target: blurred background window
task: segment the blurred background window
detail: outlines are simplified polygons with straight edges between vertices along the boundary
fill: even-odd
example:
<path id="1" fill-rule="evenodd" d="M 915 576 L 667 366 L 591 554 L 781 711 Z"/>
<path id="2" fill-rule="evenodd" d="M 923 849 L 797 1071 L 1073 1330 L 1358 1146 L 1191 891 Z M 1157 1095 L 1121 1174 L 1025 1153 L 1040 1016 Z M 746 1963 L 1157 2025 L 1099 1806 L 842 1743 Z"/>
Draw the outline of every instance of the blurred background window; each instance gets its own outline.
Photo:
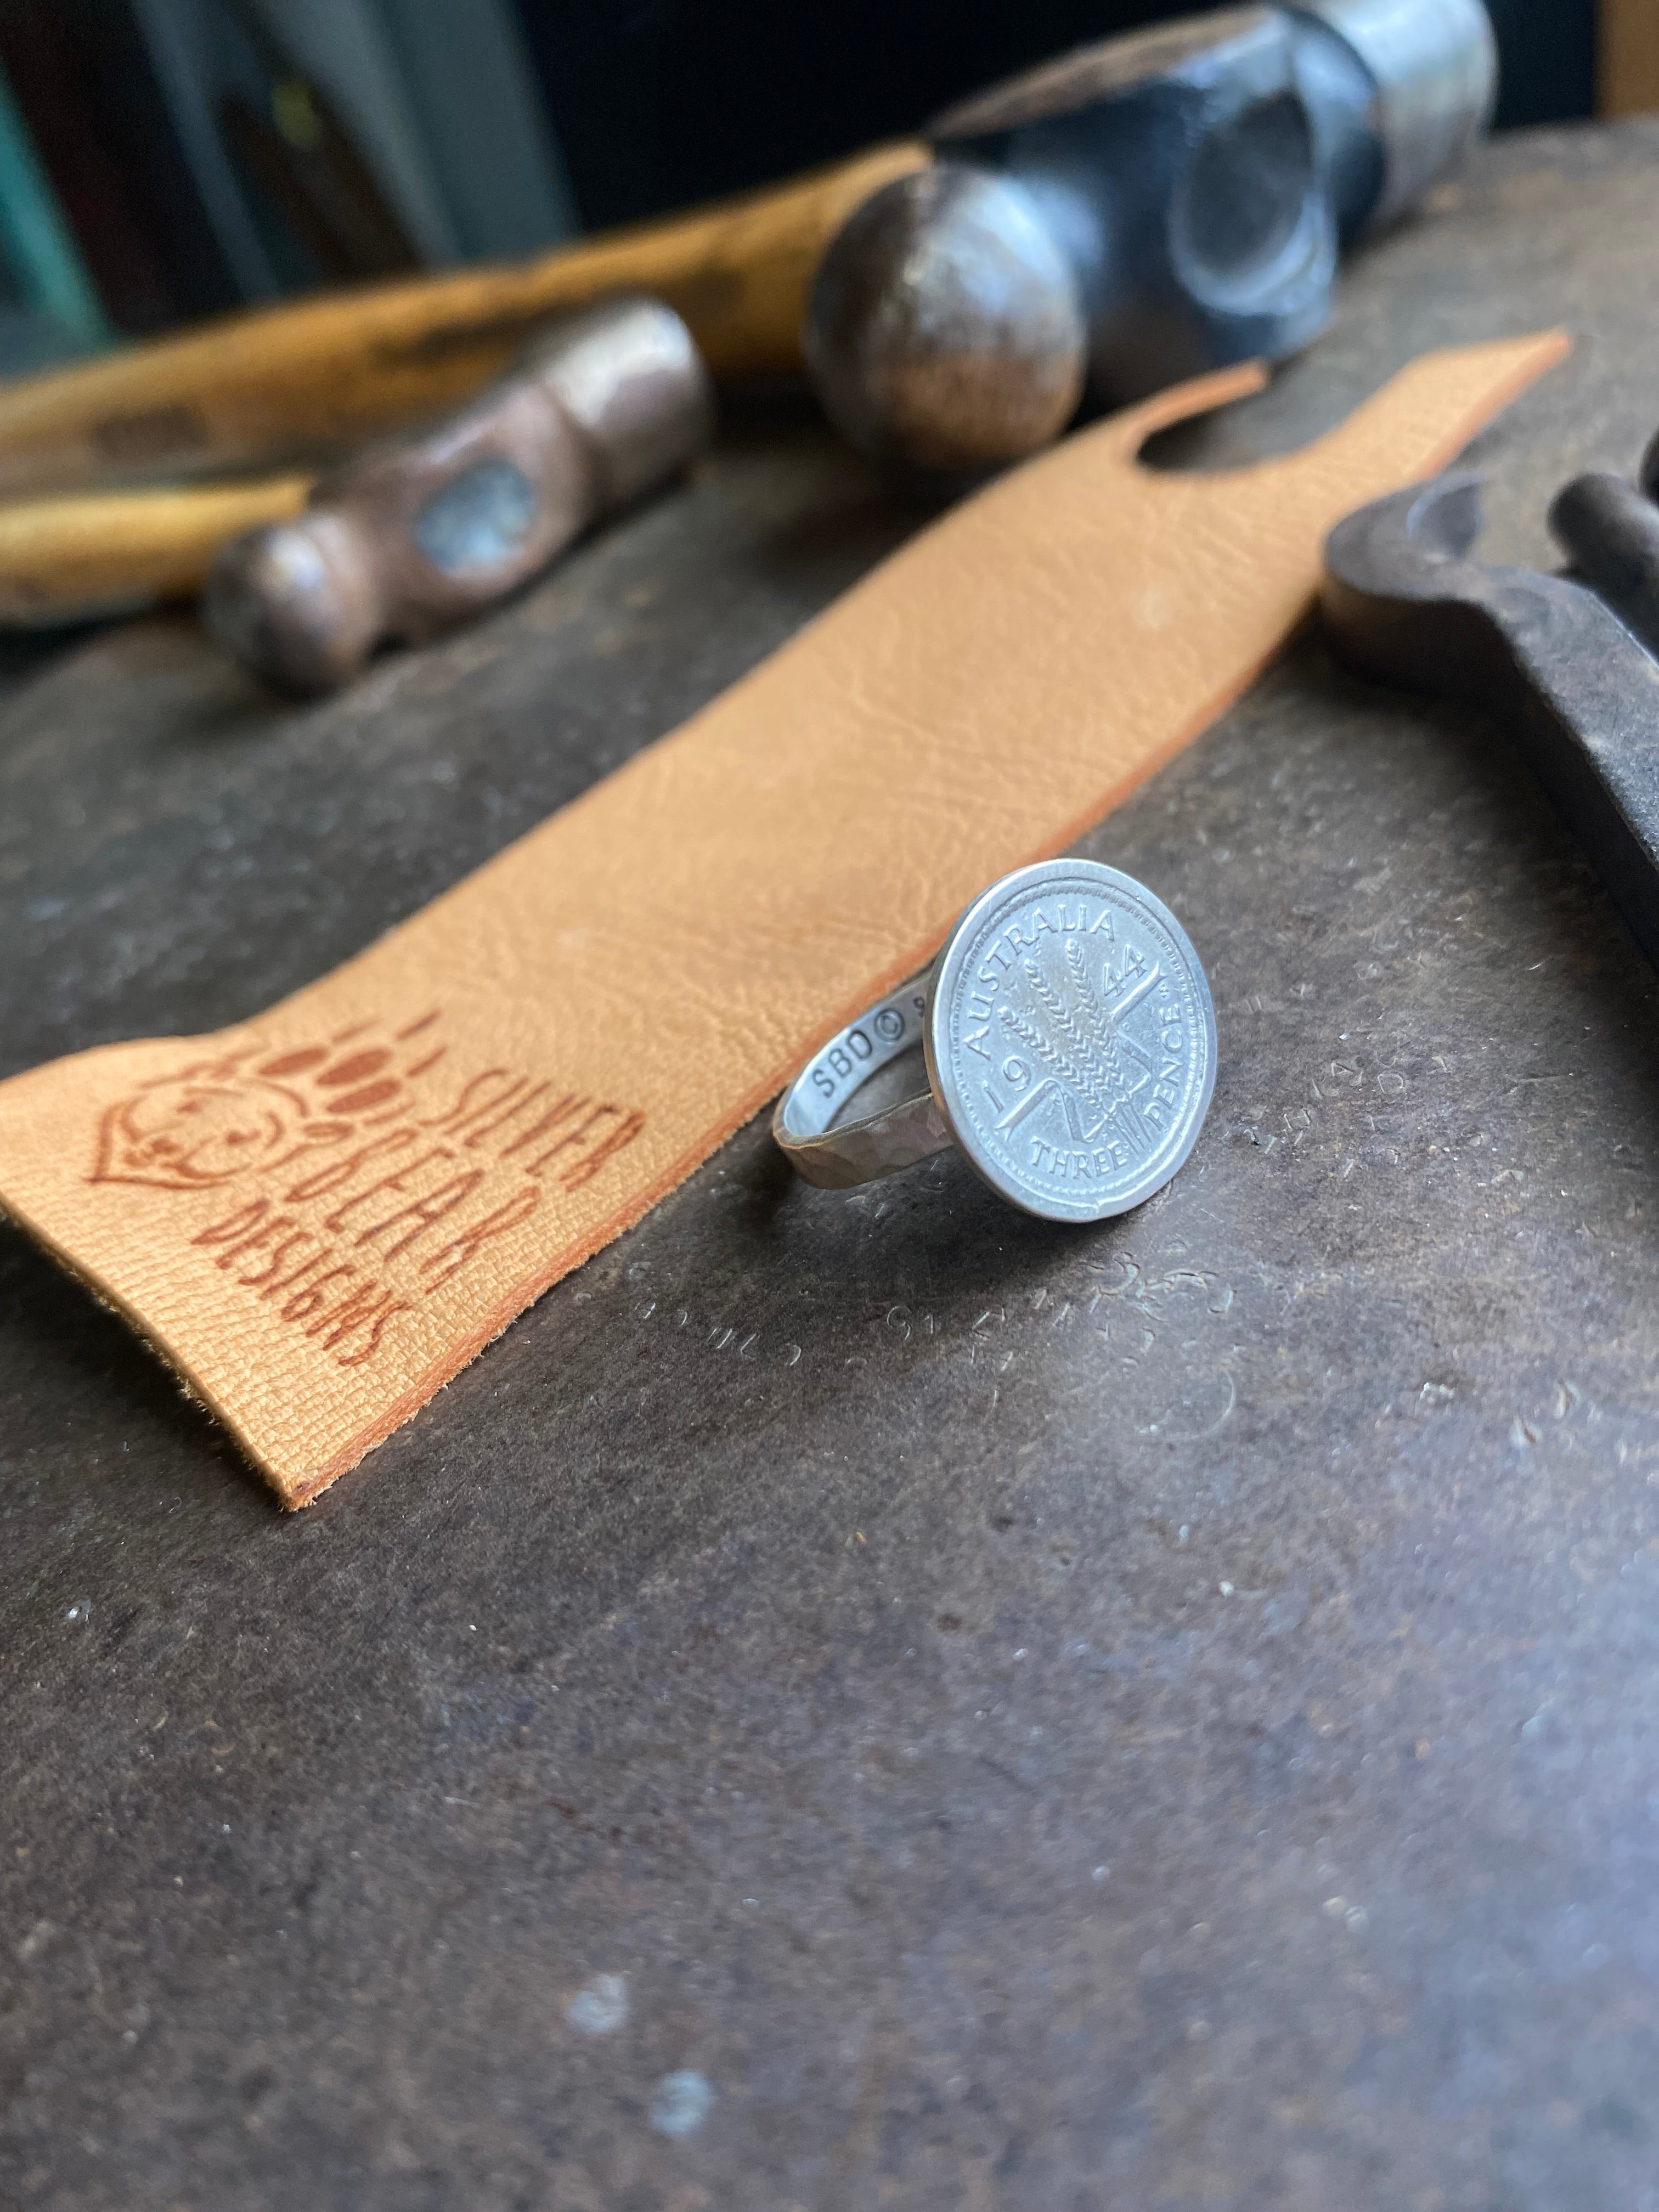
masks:
<path id="1" fill-rule="evenodd" d="M 914 128 L 951 100 L 1069 46 L 1191 9 L 1124 0 L 0 0 L 0 370 L 14 373 L 245 302 L 457 262 L 525 255 L 568 236 L 741 189 Z M 1577 118 L 1603 112 L 1659 105 L 1659 0 L 1489 0 L 1504 60 L 1499 127 Z"/>

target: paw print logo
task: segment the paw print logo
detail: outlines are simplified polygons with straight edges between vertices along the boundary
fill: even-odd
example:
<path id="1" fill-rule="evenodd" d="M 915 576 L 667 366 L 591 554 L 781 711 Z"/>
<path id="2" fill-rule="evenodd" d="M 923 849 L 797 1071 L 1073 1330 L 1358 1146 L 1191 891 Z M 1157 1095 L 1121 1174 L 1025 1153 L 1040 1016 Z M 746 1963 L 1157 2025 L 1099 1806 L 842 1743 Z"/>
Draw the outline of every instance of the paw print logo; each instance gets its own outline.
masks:
<path id="1" fill-rule="evenodd" d="M 319 1147 L 343 1142 L 370 1120 L 397 1110 L 406 1094 L 408 1071 L 398 1069 L 396 1051 L 387 1046 L 338 1042 L 261 1057 L 256 1050 L 200 1061 L 149 1085 L 107 1109 L 100 1121 L 93 1183 L 118 1182 L 184 1191 L 216 1187 L 251 1170 L 282 1166 Z"/>

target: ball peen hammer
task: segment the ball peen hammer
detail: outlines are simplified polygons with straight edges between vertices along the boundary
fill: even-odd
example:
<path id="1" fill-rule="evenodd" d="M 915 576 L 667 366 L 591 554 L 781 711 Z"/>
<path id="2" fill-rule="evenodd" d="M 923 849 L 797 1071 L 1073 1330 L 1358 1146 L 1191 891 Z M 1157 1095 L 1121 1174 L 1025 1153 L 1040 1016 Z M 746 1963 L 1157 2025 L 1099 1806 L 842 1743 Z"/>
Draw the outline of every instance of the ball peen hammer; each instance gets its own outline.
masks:
<path id="1" fill-rule="evenodd" d="M 290 690 L 321 690 L 346 680 L 380 638 L 426 639 L 482 610 L 532 576 L 592 521 L 671 476 L 709 442 L 714 423 L 712 383 L 683 321 L 659 301 L 624 296 L 550 322 L 503 376 L 438 422 L 380 440 L 320 478 L 306 471 L 203 486 L 116 489 L 0 506 L 0 627 L 35 628 L 121 615 L 210 590 L 207 613 L 224 643 L 265 679 Z"/>
<path id="2" fill-rule="evenodd" d="M 316 482 L 302 514 L 251 529 L 223 546 L 209 573 L 202 613 L 209 629 L 249 668 L 279 690 L 325 691 L 349 681 L 382 639 L 422 643 L 475 615 L 535 574 L 593 520 L 636 497 L 689 462 L 713 436 L 714 395 L 706 370 L 682 320 L 658 301 L 623 298 L 564 319 L 532 344 L 507 374 L 437 427 L 385 440 Z"/>
<path id="3" fill-rule="evenodd" d="M 331 451 L 455 405 L 499 370 L 543 318 L 621 289 L 653 292 L 681 313 L 716 376 L 738 378 L 807 366 L 833 417 L 862 446 L 926 467 L 972 471 L 1018 458 L 1063 429 L 1083 393 L 1111 404 L 1251 355 L 1279 359 L 1307 342 L 1328 314 L 1337 246 L 1404 208 L 1456 161 L 1491 111 L 1495 51 L 1482 0 L 1304 0 L 1304 5 L 1238 7 L 1085 48 L 951 111 L 927 135 L 729 204 L 569 246 L 520 267 L 461 271 L 326 296 L 236 317 L 0 391 L 0 496 L 94 483 L 272 465 Z"/>
<path id="4" fill-rule="evenodd" d="M 980 470 L 1019 458 L 1064 428 L 1085 392 L 1096 407 L 1121 405 L 1191 377 L 1250 359 L 1283 360 L 1316 337 L 1330 314 L 1339 248 L 1405 209 L 1461 157 L 1489 118 L 1496 86 L 1496 46 L 1482 0 L 1305 0 L 1304 5 L 1236 7 L 1087 47 L 951 109 L 931 127 L 934 164 L 888 182 L 856 210 L 823 253 L 803 332 L 807 365 L 828 411 L 854 443 L 893 459 L 947 471 Z"/>

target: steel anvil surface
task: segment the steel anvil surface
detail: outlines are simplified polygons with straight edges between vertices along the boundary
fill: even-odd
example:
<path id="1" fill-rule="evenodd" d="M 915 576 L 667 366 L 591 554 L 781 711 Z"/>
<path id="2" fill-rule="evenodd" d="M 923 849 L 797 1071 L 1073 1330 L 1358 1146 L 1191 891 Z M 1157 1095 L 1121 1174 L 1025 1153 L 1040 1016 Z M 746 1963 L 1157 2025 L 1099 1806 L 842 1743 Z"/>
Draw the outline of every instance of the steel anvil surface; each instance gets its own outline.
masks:
<path id="1" fill-rule="evenodd" d="M 58 2212 L 375 2212 L 1136 2207 L 1632 2212 L 1659 2184 L 1659 1053 L 1656 976 L 1497 726 L 1342 676 L 1315 638 L 1085 848 L 1146 880 L 1182 917 L 1215 987 L 1221 1076 L 1205 1138 L 1167 1197 L 1099 1231 L 1051 1230 L 1008 1212 L 950 1156 L 864 1194 L 796 1187 L 757 1123 L 631 1235 L 553 1291 L 408 1428 L 304 1516 L 286 1519 L 136 1340 L 14 1234 L 0 1237 L 0 1785 L 5 1941 L 0 2203 Z M 0 1073 L 119 1036 L 204 1029 L 250 1013 L 362 945 L 732 679 L 918 521 L 804 416 L 752 415 L 683 495 L 635 516 L 489 622 L 307 709 L 275 708 L 181 619 L 112 629 L 15 672 L 0 726 Z M 1626 467 L 1652 428 L 1659 127 L 1512 139 L 1355 264 L 1334 334 L 1255 400 L 1164 456 L 1216 466 L 1301 442 L 1425 346 L 1566 323 L 1580 349 L 1481 441 L 1492 559 L 1550 566 L 1545 507 L 1575 470 Z"/>

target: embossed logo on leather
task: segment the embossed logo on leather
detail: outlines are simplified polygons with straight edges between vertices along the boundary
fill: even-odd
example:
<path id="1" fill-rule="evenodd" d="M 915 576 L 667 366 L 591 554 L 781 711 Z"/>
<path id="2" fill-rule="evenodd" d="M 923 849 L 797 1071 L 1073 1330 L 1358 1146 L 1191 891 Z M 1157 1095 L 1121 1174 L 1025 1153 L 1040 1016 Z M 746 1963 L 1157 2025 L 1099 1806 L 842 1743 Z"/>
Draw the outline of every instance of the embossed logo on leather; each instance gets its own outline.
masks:
<path id="1" fill-rule="evenodd" d="M 389 1035 L 368 1023 L 298 1048 L 271 1050 L 255 1038 L 143 1085 L 103 1113 L 89 1182 L 183 1192 L 224 1189 L 228 1209 L 189 1238 L 222 1270 L 347 1367 L 374 1358 L 393 1322 L 460 1275 L 486 1247 L 537 1212 L 550 1186 L 572 1192 L 594 1178 L 640 1135 L 644 1113 L 496 1066 L 470 1073 L 453 1067 L 436 1011 Z"/>

